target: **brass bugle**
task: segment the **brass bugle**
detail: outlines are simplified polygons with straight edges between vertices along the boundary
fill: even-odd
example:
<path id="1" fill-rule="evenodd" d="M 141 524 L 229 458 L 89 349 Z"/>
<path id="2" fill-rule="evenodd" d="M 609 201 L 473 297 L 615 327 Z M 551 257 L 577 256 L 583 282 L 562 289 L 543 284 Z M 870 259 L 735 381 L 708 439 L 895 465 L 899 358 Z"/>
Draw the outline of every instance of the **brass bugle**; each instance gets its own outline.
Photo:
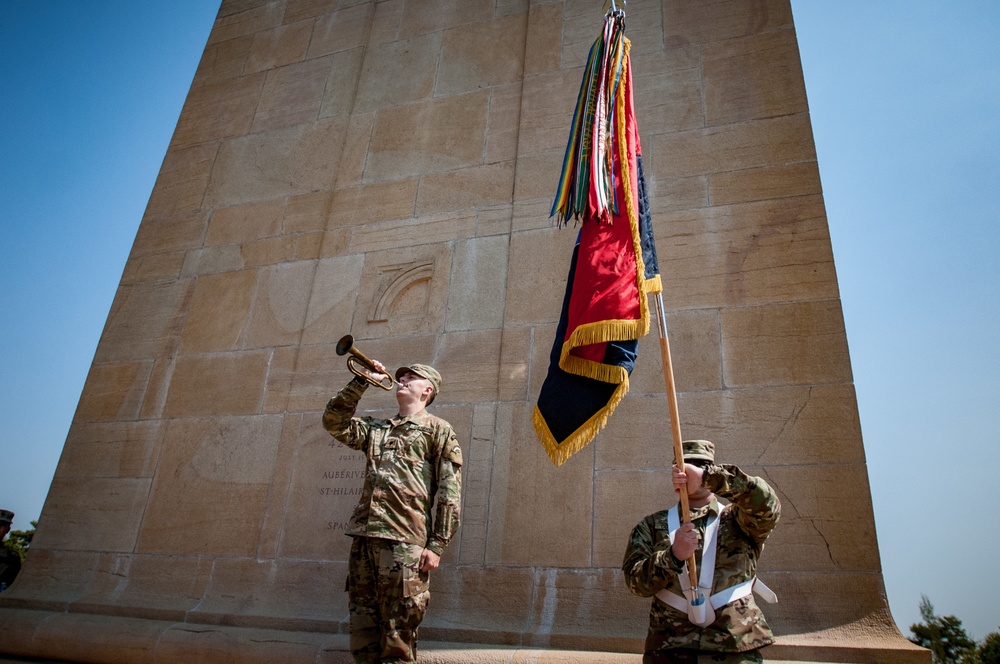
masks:
<path id="1" fill-rule="evenodd" d="M 372 385 L 388 391 L 393 389 L 396 384 L 395 380 L 388 374 L 378 370 L 371 359 L 366 356 L 354 346 L 353 335 L 346 335 L 338 341 L 336 348 L 337 355 L 351 354 L 347 359 L 348 369 L 354 374 Z M 372 374 L 382 375 L 383 379 L 376 379 Z"/>

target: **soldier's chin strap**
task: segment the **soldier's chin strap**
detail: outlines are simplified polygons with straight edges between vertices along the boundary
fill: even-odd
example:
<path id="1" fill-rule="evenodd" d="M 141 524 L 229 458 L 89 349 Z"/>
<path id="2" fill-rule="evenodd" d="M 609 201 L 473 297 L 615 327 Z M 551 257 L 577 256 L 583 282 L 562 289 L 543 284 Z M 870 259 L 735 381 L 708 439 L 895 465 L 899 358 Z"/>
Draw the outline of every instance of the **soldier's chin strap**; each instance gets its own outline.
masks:
<path id="1" fill-rule="evenodd" d="M 714 622 L 715 618 L 714 610 L 755 592 L 768 603 L 777 603 L 777 595 L 755 576 L 748 580 L 712 594 L 712 589 L 715 567 L 720 518 L 725 508 L 714 498 L 709 508 L 711 515 L 706 523 L 702 553 L 701 572 L 698 582 L 698 589 L 693 589 L 686 568 L 678 577 L 681 587 L 688 599 L 666 589 L 662 589 L 654 595 L 663 602 L 688 616 L 689 621 L 700 627 L 706 627 Z M 668 511 L 667 518 L 670 542 L 673 543 L 675 535 L 681 524 L 677 505 Z M 692 599 L 698 595 L 709 598 L 707 602 L 696 604 Z"/>

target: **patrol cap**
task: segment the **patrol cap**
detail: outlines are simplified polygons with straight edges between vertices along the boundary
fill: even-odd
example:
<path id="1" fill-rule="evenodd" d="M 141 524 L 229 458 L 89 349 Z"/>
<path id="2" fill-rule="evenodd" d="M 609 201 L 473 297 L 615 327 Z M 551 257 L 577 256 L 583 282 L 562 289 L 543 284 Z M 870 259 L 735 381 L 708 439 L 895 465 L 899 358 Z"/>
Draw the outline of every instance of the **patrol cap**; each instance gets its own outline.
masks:
<path id="1" fill-rule="evenodd" d="M 0 509 L 0 523 L 11 524 L 15 515 L 12 511 Z"/>
<path id="2" fill-rule="evenodd" d="M 434 397 L 440 391 L 442 380 L 441 375 L 436 369 L 429 365 L 423 364 L 411 364 L 413 365 L 401 367 L 395 371 L 395 377 L 397 381 L 400 378 L 407 372 L 411 372 L 431 382 L 434 388 Z"/>
<path id="3" fill-rule="evenodd" d="M 682 442 L 682 449 L 684 454 L 685 460 L 704 460 L 714 464 L 715 447 L 712 442 L 705 440 L 688 440 Z"/>

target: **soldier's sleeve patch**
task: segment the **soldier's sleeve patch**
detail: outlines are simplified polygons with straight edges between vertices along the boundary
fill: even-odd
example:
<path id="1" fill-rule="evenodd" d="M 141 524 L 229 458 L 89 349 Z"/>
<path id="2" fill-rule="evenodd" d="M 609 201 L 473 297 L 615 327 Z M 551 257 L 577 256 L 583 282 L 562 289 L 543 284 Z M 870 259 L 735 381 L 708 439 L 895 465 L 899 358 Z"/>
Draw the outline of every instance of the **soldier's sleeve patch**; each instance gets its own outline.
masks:
<path id="1" fill-rule="evenodd" d="M 460 466 L 463 464 L 462 452 L 458 442 L 453 439 L 447 442 L 445 448 L 445 457 L 455 465 Z"/>

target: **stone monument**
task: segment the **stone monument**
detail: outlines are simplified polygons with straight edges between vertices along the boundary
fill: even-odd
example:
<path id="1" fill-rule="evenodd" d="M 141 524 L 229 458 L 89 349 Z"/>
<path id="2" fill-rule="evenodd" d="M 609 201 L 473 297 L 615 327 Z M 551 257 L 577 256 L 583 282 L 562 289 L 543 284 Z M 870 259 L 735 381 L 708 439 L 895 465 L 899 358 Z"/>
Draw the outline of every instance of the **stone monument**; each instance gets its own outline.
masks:
<path id="1" fill-rule="evenodd" d="M 620 568 L 626 537 L 638 518 L 676 502 L 670 487 L 671 441 L 656 334 L 643 338 L 630 392 L 597 439 L 558 469 L 535 438 L 530 415 L 547 366 L 575 233 L 548 218 L 583 65 L 603 20 L 600 0 L 224 0 L 137 233 L 21 576 L 0 598 L 1 653 L 76 662 L 346 662 L 345 527 L 361 484 L 362 461 L 323 431 L 319 416 L 328 398 L 350 379 L 335 342 L 349 332 L 366 354 L 391 366 L 424 361 L 440 368 L 446 383 L 432 410 L 456 425 L 466 462 L 463 525 L 432 580 L 431 607 L 421 632 L 429 661 L 639 661 L 649 601 L 628 595 Z M 886 604 L 846 336 L 789 0 L 630 0 L 626 6 L 637 106 L 685 437 L 713 439 L 724 458 L 770 480 L 785 508 L 759 571 L 781 599 L 766 612 L 779 638 L 767 658 L 849 662 L 930 662 L 894 626 Z M 360 404 L 368 413 L 394 414 L 392 395 L 371 389 Z"/>

